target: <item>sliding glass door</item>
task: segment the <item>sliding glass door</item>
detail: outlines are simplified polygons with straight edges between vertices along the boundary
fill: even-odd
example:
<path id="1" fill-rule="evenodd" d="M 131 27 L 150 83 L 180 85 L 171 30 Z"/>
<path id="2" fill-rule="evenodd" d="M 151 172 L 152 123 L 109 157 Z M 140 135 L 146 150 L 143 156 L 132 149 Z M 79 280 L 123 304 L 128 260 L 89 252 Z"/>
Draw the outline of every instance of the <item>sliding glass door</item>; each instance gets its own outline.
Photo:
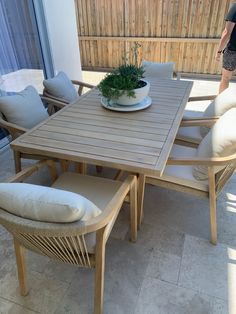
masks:
<path id="1" fill-rule="evenodd" d="M 22 90 L 28 85 L 32 85 L 41 93 L 43 88 L 42 82 L 45 77 L 51 77 L 53 74 L 53 68 L 48 39 L 42 1 L 40 0 L 0 0 L 0 96 L 9 93 L 13 93 Z M 6 135 L 4 131 L 0 130 L 0 148 L 6 141 L 1 140 Z"/>

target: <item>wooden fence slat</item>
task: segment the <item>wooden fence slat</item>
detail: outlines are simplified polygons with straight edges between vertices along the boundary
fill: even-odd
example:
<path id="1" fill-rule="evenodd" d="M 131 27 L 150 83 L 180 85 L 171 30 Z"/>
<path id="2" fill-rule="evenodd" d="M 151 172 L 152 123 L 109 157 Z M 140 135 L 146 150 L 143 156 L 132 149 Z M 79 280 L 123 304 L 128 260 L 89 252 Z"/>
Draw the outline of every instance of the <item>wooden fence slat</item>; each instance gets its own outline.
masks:
<path id="1" fill-rule="evenodd" d="M 131 50 L 135 42 L 141 43 L 141 47 L 140 51 L 143 59 L 158 62 L 166 62 L 171 61 L 175 62 L 175 68 L 177 72 L 208 74 L 221 74 L 221 66 L 215 62 L 214 57 L 221 34 L 225 24 L 225 17 L 233 0 L 128 0 L 75 0 L 82 67 L 87 69 L 100 70 L 119 66 L 128 53 L 131 61 Z"/>

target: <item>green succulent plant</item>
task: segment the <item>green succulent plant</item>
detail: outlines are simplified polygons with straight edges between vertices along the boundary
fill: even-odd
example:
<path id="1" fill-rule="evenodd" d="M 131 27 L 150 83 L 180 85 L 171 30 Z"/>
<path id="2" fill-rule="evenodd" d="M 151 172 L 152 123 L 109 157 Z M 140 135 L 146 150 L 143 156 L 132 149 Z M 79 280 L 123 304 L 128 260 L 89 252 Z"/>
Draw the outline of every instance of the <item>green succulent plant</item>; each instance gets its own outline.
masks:
<path id="1" fill-rule="evenodd" d="M 116 99 L 125 94 L 129 97 L 135 97 L 134 89 L 141 88 L 147 84 L 142 80 L 144 72 L 143 66 L 139 65 L 138 59 L 139 49 L 141 45 L 135 41 L 134 46 L 131 50 L 131 55 L 132 53 L 131 59 L 133 63 L 128 63 L 129 57 L 129 52 L 124 59 L 124 64 L 123 64 L 113 71 L 105 76 L 98 86 L 98 88 L 102 95 L 108 99 L 108 100 L 112 99 Z"/>
<path id="2" fill-rule="evenodd" d="M 103 96 L 109 99 L 116 99 L 121 96 L 125 94 L 129 97 L 134 97 L 135 93 L 134 94 L 134 89 L 139 88 L 145 86 L 145 84 L 143 81 L 139 81 L 143 78 L 144 70 L 142 66 L 137 66 L 133 64 L 125 64 L 120 66 L 112 72 L 106 75 L 104 79 L 99 83 L 98 88 Z"/>

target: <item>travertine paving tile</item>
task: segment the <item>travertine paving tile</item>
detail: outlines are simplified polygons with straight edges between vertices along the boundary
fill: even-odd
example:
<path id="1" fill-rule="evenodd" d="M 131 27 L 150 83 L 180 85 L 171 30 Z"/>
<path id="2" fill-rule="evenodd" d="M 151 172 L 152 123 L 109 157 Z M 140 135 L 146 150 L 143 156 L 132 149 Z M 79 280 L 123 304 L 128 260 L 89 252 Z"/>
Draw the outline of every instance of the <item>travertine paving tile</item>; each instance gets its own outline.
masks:
<path id="1" fill-rule="evenodd" d="M 186 235 L 182 260 L 180 271 L 179 285 L 183 287 L 188 288 L 216 297 L 227 300 L 229 295 L 228 286 L 231 275 L 229 271 L 230 262 L 228 254 L 228 246 L 219 243 L 215 246 L 211 245 L 208 241 L 194 237 Z"/>
<path id="2" fill-rule="evenodd" d="M 190 289 L 186 289 L 157 279 L 151 278 L 146 277 L 143 283 L 135 313 L 138 314 L 196 314 L 227 314 L 227 303 L 223 300 L 214 298 L 203 294 L 198 293 Z"/>
<path id="3" fill-rule="evenodd" d="M 172 254 L 181 257 L 184 243 L 184 233 L 177 231 L 172 229 L 167 226 L 159 224 L 153 225 L 147 223 L 143 223 L 138 234 L 137 244 L 142 246 L 150 250 L 154 249 L 166 253 Z"/>
<path id="4" fill-rule="evenodd" d="M 111 237 L 120 240 L 124 240 L 130 236 L 130 215 L 129 208 L 128 204 L 124 204 L 119 214 L 113 227 L 112 231 L 110 235 Z"/>
<path id="5" fill-rule="evenodd" d="M 70 264 L 66 264 L 62 262 L 55 260 L 49 258 L 32 252 L 28 252 L 27 260 L 27 264 L 30 269 L 30 270 L 35 271 L 42 274 L 48 278 L 59 280 L 66 283 L 70 283 L 77 275 L 78 269 L 79 268 L 75 266 Z"/>
<path id="6" fill-rule="evenodd" d="M 151 254 L 147 269 L 146 276 L 159 279 L 165 281 L 175 284 L 177 284 L 180 269 L 181 257 L 178 256 L 173 254 L 161 252 L 161 251 L 154 249 L 151 253 Z"/>
<path id="7" fill-rule="evenodd" d="M 236 193 L 235 195 L 236 187 L 236 173 L 235 173 L 224 189 L 218 198 L 217 207 L 218 232 L 218 238 L 219 242 L 234 246 L 236 247 Z"/>
<path id="8" fill-rule="evenodd" d="M 209 239 L 210 222 L 209 217 L 209 204 L 207 199 L 197 197 L 184 193 L 166 189 L 155 186 L 148 185 L 145 190 L 144 222 L 154 226 L 159 227 L 159 225 L 167 227 L 180 232 L 204 238 Z"/>
<path id="9" fill-rule="evenodd" d="M 143 248 L 126 241 L 111 239 L 107 247 L 105 278 L 104 309 L 104 314 L 133 313 L 137 302 L 139 293 L 146 269 L 149 258 L 149 256 Z M 87 270 L 81 269 L 78 274 L 77 278 L 74 279 L 55 313 L 56 314 L 71 313 L 79 313 L 84 314 L 93 313 L 94 274 L 94 270 Z"/>
<path id="10" fill-rule="evenodd" d="M 26 309 L 26 308 L 9 301 L 4 299 L 0 298 L 0 314 L 31 314 L 40 313 L 38 312 L 33 311 Z"/>
<path id="11" fill-rule="evenodd" d="M 56 308 L 54 314 L 88 314 L 93 313 L 93 308 L 94 286 L 94 269 L 87 269 L 81 268 L 70 285 L 63 298 L 61 299 Z"/>
<path id="12" fill-rule="evenodd" d="M 18 286 L 18 282 L 17 278 L 16 269 L 12 268 L 12 270 L 5 273 L 4 277 L 0 278 L 0 297 L 7 299 L 25 307 L 28 309 L 45 314 L 49 314 L 53 313 L 68 288 L 68 284 L 54 279 L 48 278 L 42 274 L 35 272 L 28 272 L 28 282 L 30 290 L 28 295 L 24 297 L 20 295 Z"/>

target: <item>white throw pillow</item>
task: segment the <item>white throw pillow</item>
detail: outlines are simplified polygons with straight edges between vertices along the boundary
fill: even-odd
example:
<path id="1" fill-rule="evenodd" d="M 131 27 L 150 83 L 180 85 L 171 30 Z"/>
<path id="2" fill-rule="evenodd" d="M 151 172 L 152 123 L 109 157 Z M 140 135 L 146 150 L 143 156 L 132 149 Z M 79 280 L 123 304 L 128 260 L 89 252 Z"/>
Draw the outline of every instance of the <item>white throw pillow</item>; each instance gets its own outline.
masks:
<path id="1" fill-rule="evenodd" d="M 174 63 L 172 62 L 163 63 L 159 63 L 147 61 L 144 60 L 142 63 L 142 67 L 143 66 L 145 71 L 144 74 L 145 77 L 157 77 L 171 79 L 173 78 L 174 67 Z"/>
<path id="2" fill-rule="evenodd" d="M 199 145 L 196 153 L 197 157 L 203 158 L 220 157 L 228 156 L 232 154 L 236 153 L 236 108 L 232 108 L 222 115 L 209 132 L 203 139 Z M 206 180 L 208 177 L 208 171 L 207 166 L 201 165 L 193 167 L 193 174 L 196 179 L 201 180 Z M 218 166 L 213 168 L 216 173 L 223 169 L 225 166 Z"/>
<path id="3" fill-rule="evenodd" d="M 54 222 L 61 223 L 77 221 L 77 220 L 86 221 L 100 214 L 101 210 L 92 202 L 81 195 L 71 192 L 48 187 L 24 183 L 0 183 L 0 207 L 9 212 L 15 215 L 34 220 L 48 222 Z"/>
<path id="4" fill-rule="evenodd" d="M 22 127 L 30 129 L 39 123 L 47 118 L 48 116 L 47 110 L 46 110 L 36 89 L 32 86 L 28 86 L 22 91 L 13 95 L 0 97 L 0 110 L 6 118 L 7 121 L 15 124 Z"/>
<path id="5" fill-rule="evenodd" d="M 203 115 L 204 118 L 210 118 L 216 116 L 222 116 L 225 112 L 234 107 L 236 107 L 236 93 L 235 89 L 229 88 L 225 90 L 214 99 L 209 105 L 204 112 Z M 200 128 L 201 135 L 204 137 L 207 133 L 208 133 L 210 129 L 209 127 L 204 127 L 204 126 Z"/>
<path id="6" fill-rule="evenodd" d="M 48 79 L 43 81 L 43 84 L 47 92 L 53 96 L 64 100 L 69 103 L 75 101 L 79 96 L 74 86 L 71 81 L 68 77 L 64 72 L 59 72 L 54 78 Z"/>

